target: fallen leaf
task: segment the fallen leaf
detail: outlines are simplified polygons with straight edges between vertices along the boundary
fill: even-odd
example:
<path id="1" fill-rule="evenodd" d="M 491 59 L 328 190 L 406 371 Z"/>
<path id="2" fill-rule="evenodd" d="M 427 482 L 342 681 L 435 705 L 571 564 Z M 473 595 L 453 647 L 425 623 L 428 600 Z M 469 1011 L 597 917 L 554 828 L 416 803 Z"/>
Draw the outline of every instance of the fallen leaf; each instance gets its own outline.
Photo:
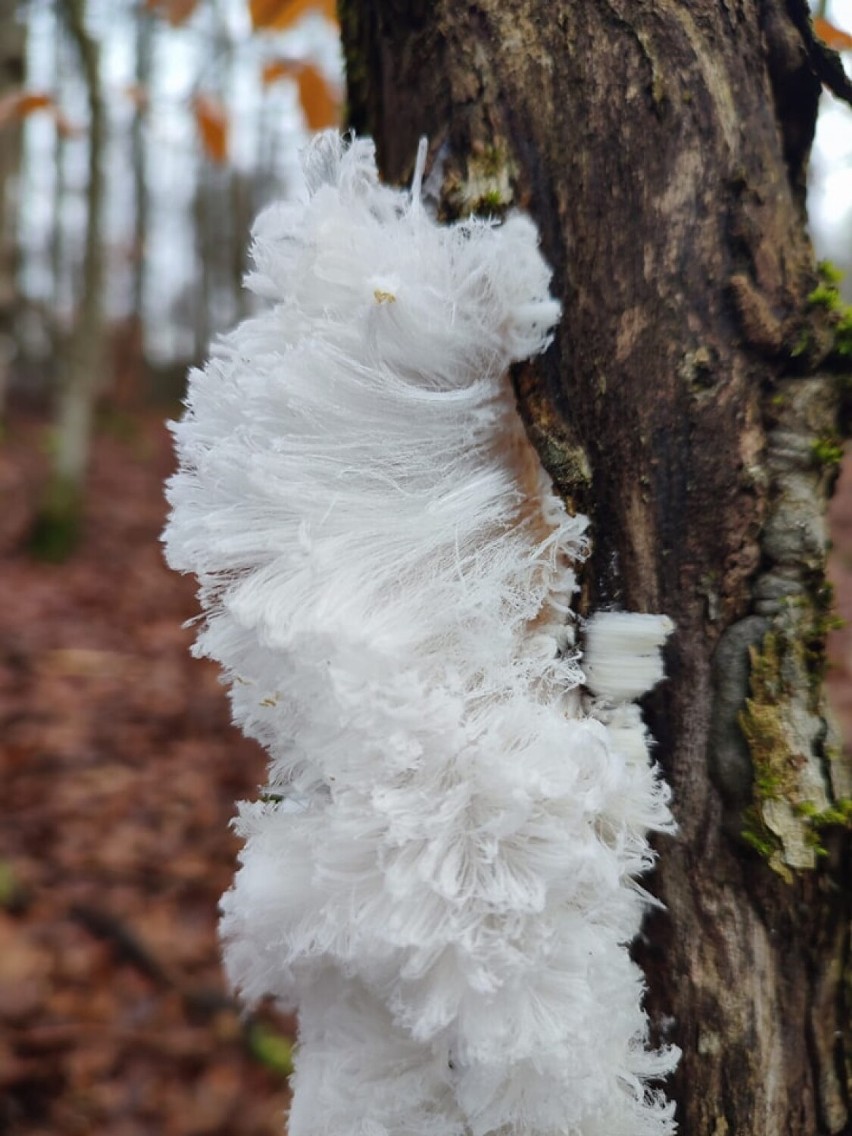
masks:
<path id="1" fill-rule="evenodd" d="M 51 968 L 51 959 L 49 953 L 32 941 L 29 929 L 10 916 L 2 915 L 0 919 L 0 1021 L 17 1021 L 28 1017 L 38 1011 L 48 995 L 48 978 Z"/>

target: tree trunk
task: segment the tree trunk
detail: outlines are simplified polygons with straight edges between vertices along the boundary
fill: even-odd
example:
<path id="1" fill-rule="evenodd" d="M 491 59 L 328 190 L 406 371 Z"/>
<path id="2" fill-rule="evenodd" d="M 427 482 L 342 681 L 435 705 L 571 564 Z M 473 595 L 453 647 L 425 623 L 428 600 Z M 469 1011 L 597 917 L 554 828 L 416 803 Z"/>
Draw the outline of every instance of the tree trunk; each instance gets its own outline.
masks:
<path id="1" fill-rule="evenodd" d="M 60 386 L 56 419 L 56 446 L 52 479 L 34 535 L 34 548 L 47 558 L 62 559 L 75 543 L 81 515 L 84 480 L 88 464 L 90 442 L 96 398 L 103 388 L 104 370 L 103 281 L 104 272 L 102 238 L 104 191 L 103 152 L 106 140 L 106 114 L 101 91 L 99 45 L 87 30 L 85 22 L 85 0 L 66 0 L 62 7 L 72 39 L 78 52 L 87 95 L 89 114 L 89 157 L 86 201 L 87 215 L 81 290 L 74 326 L 64 346 L 59 368 Z"/>
<path id="2" fill-rule="evenodd" d="M 7 122 L 0 131 L 0 418 L 3 414 L 8 377 L 15 353 L 15 323 L 17 312 L 17 284 L 18 262 L 17 228 L 18 186 L 20 164 L 22 131 L 19 123 Z M 18 7 L 14 0 L 0 0 L 0 100 L 23 86 L 26 50 L 26 29 L 18 19 Z"/>
<path id="3" fill-rule="evenodd" d="M 129 365 L 136 370 L 134 388 L 138 392 L 145 363 L 146 294 L 148 283 L 148 233 L 151 203 L 148 188 L 149 163 L 146 135 L 154 43 L 154 17 L 150 11 L 140 8 L 135 15 L 135 81 L 137 97 L 131 136 L 134 192 L 133 280 L 132 284 L 131 343 L 135 357 Z"/>
<path id="4" fill-rule="evenodd" d="M 516 375 L 519 404 L 534 443 L 564 496 L 592 517 L 594 549 L 584 571 L 583 605 L 669 613 L 679 628 L 668 655 L 668 682 L 647 706 L 659 758 L 672 785 L 680 834 L 662 845 L 653 887 L 668 909 L 651 920 L 641 952 L 658 1027 L 684 1050 L 673 1085 L 683 1136 L 792 1136 L 842 1132 L 847 1124 L 849 1039 L 843 977 L 849 950 L 848 843 L 850 768 L 837 749 L 823 697 L 824 639 L 831 602 L 825 580 L 825 506 L 838 463 L 838 381 L 826 370 L 837 342 L 834 287 L 819 280 L 805 227 L 804 181 L 820 86 L 811 60 L 815 51 L 804 0 L 660 0 L 480 0 L 473 4 L 346 0 L 340 8 L 348 70 L 351 126 L 376 138 L 383 172 L 393 181 L 410 177 L 419 135 L 427 134 L 445 215 L 526 208 L 538 223 L 564 313 L 557 340 L 544 358 Z"/>

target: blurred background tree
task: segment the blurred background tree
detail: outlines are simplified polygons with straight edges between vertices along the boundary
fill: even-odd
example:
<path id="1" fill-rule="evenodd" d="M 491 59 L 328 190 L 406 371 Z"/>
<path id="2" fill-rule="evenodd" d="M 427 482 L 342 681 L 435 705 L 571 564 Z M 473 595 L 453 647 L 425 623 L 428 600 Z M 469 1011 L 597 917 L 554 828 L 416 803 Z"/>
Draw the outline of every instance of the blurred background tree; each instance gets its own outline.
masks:
<path id="1" fill-rule="evenodd" d="M 164 519 L 163 483 L 174 465 L 165 419 L 178 415 L 187 367 L 207 352 L 209 338 L 247 310 L 241 286 L 252 219 L 265 204 L 298 188 L 297 153 L 311 129 L 338 124 L 343 70 L 333 2 L 318 0 L 0 0 L 0 563 L 5 601 L 0 618 L 0 771 L 5 806 L 0 824 L 0 1132 L 13 1136 L 159 1133 L 163 1136 L 272 1136 L 283 1129 L 293 1024 L 261 1009 L 246 1016 L 223 987 L 216 930 L 217 900 L 232 878 L 237 846 L 227 827 L 237 798 L 254 796 L 266 762 L 256 746 L 229 729 L 230 710 L 216 670 L 189 656 L 195 584 L 167 570 L 157 545 Z"/>
<path id="2" fill-rule="evenodd" d="M 16 304 L 17 250 L 17 188 L 20 169 L 21 139 L 20 112 L 14 111 L 4 119 L 0 110 L 0 221 L 0 413 L 3 405 L 9 367 L 14 349 L 13 335 Z M 25 75 L 26 38 L 25 25 L 18 20 L 17 0 L 0 0 L 0 107 L 16 108 Z"/>
<path id="3" fill-rule="evenodd" d="M 203 0 L 30 0 L 29 4 L 2 0 L 0 10 L 0 389 L 54 404 L 53 466 L 35 529 L 35 548 L 48 559 L 65 557 L 77 538 L 94 416 L 100 402 L 126 413 L 154 397 L 177 396 L 188 364 L 202 356 L 211 337 L 245 314 L 247 299 L 241 287 L 251 220 L 269 199 L 292 192 L 298 177 L 296 155 L 308 132 L 339 122 L 343 76 L 333 4 L 326 0 Z"/>

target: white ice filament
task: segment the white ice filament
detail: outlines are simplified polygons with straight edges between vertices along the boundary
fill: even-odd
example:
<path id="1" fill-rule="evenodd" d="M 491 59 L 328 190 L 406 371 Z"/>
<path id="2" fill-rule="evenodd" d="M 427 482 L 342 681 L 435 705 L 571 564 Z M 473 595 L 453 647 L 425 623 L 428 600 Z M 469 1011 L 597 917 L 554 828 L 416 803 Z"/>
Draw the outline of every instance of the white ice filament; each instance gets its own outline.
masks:
<path id="1" fill-rule="evenodd" d="M 672 829 L 666 790 L 649 762 L 644 728 L 633 700 L 660 678 L 659 648 L 669 628 L 660 616 L 607 615 L 589 629 L 590 713 L 568 611 L 575 588 L 573 566 L 584 554 L 585 517 L 566 515 L 524 437 L 506 375 L 509 364 L 544 351 L 559 314 L 533 224 L 523 216 L 440 227 L 410 195 L 380 185 L 370 142 L 325 135 L 306 154 L 306 199 L 268 209 L 256 223 L 252 287 L 270 306 L 217 344 L 206 368 L 191 375 L 186 418 L 174 428 L 181 468 L 169 485 L 168 561 L 199 578 L 206 621 L 196 649 L 220 662 L 231 680 L 234 720 L 269 751 L 269 799 L 241 805 L 238 829 L 245 841 L 241 869 L 223 901 L 222 935 L 229 978 L 248 1001 L 270 994 L 299 1010 L 300 1035 L 290 1136 L 661 1136 L 672 1131 L 671 1109 L 648 1083 L 672 1070 L 673 1052 L 648 1050 L 642 976 L 627 952 L 642 920 L 644 899 L 635 879 L 653 864 L 646 833 Z"/>

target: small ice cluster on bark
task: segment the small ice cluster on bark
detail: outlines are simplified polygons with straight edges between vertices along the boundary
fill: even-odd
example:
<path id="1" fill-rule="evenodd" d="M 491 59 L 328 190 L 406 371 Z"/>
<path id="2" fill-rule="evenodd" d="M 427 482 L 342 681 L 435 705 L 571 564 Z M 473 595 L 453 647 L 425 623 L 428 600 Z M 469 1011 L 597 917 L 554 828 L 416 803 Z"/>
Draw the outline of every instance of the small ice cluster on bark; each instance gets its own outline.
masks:
<path id="1" fill-rule="evenodd" d="M 191 374 L 185 419 L 174 428 L 181 468 L 169 485 L 168 559 L 175 568 L 197 574 L 206 620 L 196 650 L 221 662 L 230 681 L 235 721 L 269 750 L 269 786 L 261 801 L 241 805 L 242 865 L 221 906 L 225 963 L 231 981 L 249 1002 L 269 994 L 300 1012 L 290 1136 L 482 1136 L 493 1133 L 659 1136 L 672 1130 L 671 1108 L 648 1083 L 672 1070 L 674 1051 L 649 1049 L 641 973 L 628 956 L 648 899 L 635 881 L 653 863 L 647 832 L 672 830 L 667 791 L 652 765 L 636 699 L 661 677 L 660 647 L 670 628 L 664 617 L 605 612 L 590 620 L 585 661 L 574 646 L 573 565 L 584 555 L 586 518 L 566 515 L 525 438 L 506 375 L 509 364 L 544 351 L 559 313 L 530 219 L 435 224 L 420 203 L 421 154 L 411 195 L 379 184 L 372 143 L 323 135 L 306 152 L 304 199 L 268 209 L 257 222 L 250 289 L 272 303 L 216 344 L 206 369 Z"/>

